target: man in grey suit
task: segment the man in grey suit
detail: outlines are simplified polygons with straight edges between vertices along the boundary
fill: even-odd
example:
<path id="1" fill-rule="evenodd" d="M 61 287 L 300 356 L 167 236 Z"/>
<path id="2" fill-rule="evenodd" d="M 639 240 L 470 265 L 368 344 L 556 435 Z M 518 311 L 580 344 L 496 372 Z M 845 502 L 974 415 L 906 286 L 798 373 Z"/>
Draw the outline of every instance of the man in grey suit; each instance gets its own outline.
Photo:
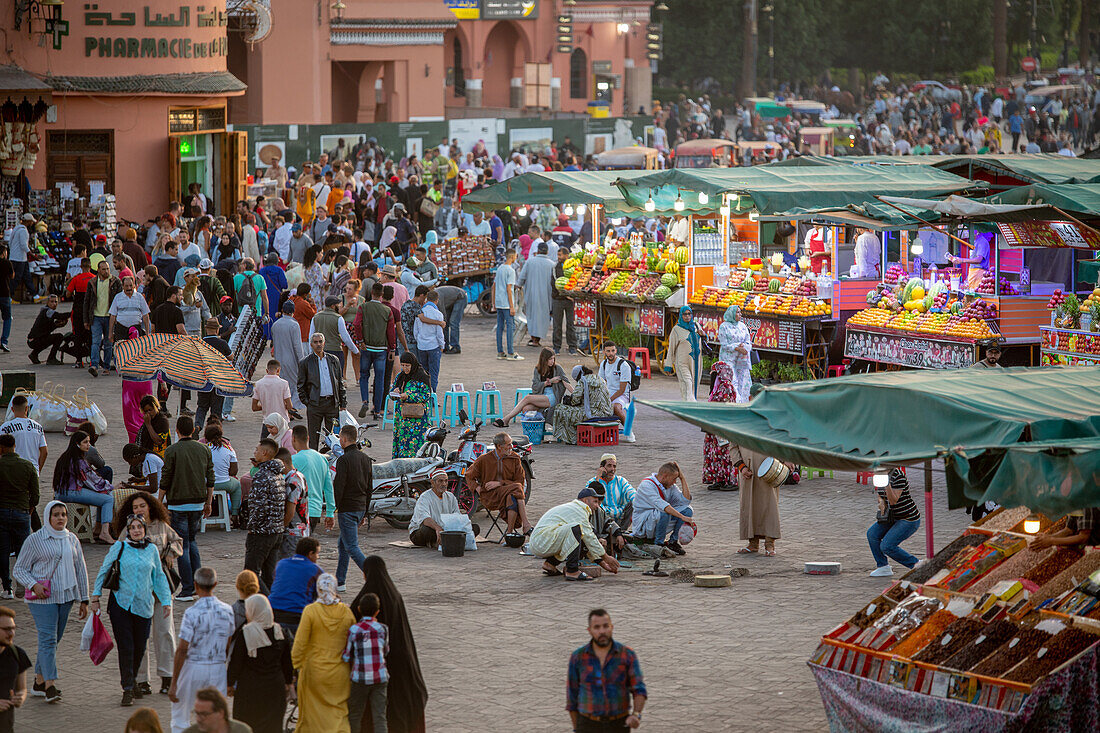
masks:
<path id="1" fill-rule="evenodd" d="M 333 355 L 325 352 L 325 338 L 323 334 L 316 332 L 310 338 L 311 353 L 300 362 L 298 369 L 297 392 L 306 409 L 310 448 L 316 450 L 319 442 L 319 433 L 322 426 L 331 431 L 339 422 L 339 411 L 346 408 L 346 393 L 341 376 L 340 361 Z"/>

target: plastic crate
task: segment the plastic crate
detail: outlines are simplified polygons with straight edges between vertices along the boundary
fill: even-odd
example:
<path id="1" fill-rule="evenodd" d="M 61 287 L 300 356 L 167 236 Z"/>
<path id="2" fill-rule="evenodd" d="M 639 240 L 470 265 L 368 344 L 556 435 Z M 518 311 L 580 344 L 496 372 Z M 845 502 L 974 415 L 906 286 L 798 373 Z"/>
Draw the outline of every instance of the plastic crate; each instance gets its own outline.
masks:
<path id="1" fill-rule="evenodd" d="M 540 418 L 538 419 L 524 419 L 520 420 L 523 431 L 526 436 L 532 443 L 537 445 L 542 443 L 545 435 L 545 420 Z"/>
<path id="2" fill-rule="evenodd" d="M 581 423 L 577 428 L 577 445 L 589 447 L 608 446 L 618 445 L 618 436 L 619 428 L 618 423 L 604 425 L 598 424 Z"/>

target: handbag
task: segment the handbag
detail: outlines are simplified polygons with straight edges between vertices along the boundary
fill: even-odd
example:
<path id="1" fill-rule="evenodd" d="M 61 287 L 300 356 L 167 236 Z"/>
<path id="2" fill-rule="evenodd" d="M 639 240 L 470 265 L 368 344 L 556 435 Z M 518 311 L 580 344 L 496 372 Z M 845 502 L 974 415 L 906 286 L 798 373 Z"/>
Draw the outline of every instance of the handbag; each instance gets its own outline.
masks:
<path id="1" fill-rule="evenodd" d="M 427 197 L 423 197 L 421 201 L 419 208 L 420 213 L 430 218 L 434 218 L 439 209 L 439 204 Z"/>
<path id="2" fill-rule="evenodd" d="M 181 577 L 173 564 L 166 556 L 168 552 L 168 545 L 160 554 L 162 569 L 167 579 L 171 591 L 173 596 L 181 584 Z"/>
<path id="3" fill-rule="evenodd" d="M 97 612 L 92 615 L 92 621 L 93 633 L 89 652 L 92 663 L 97 666 L 102 663 L 114 646 L 113 640 L 111 638 L 100 618 L 100 612 Z"/>
<path id="4" fill-rule="evenodd" d="M 401 413 L 403 418 L 419 419 L 424 417 L 426 409 L 426 405 L 424 403 L 414 402 L 407 402 L 401 404 Z"/>
<path id="5" fill-rule="evenodd" d="M 118 591 L 120 587 L 121 573 L 120 561 L 121 555 L 125 548 L 125 541 L 120 540 L 120 551 L 109 568 L 104 580 L 102 587 L 107 590 Z"/>
<path id="6" fill-rule="evenodd" d="M 876 522 L 882 524 L 892 524 L 893 520 L 891 516 L 891 508 L 889 504 L 879 496 L 879 507 L 876 512 Z"/>
<path id="7" fill-rule="evenodd" d="M 51 581 L 50 579 L 58 567 L 61 559 L 61 554 L 59 554 L 54 564 L 53 568 L 45 579 L 39 579 L 37 582 L 43 586 L 45 593 L 44 598 L 39 598 L 34 592 L 32 588 L 25 588 L 24 599 L 33 601 L 38 600 L 49 599 L 51 592 Z"/>

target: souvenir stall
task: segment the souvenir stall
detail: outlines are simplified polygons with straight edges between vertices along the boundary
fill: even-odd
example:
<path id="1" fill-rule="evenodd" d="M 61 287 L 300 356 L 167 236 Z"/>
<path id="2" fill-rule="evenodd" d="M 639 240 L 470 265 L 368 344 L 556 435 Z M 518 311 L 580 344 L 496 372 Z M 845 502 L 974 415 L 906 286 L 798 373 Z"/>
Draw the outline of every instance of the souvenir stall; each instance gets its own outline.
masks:
<path id="1" fill-rule="evenodd" d="M 826 634 L 808 662 L 817 680 L 831 726 L 844 730 L 857 714 L 863 726 L 890 728 L 896 722 L 912 728 L 951 718 L 957 728 L 991 730 L 1018 729 L 1060 731 L 1090 728 L 1098 715 L 1095 693 L 1100 657 L 1100 549 L 1062 545 L 1032 550 L 1033 539 L 1065 528 L 1068 516 L 1054 522 L 1022 506 L 989 514 L 924 564 L 910 572 Z M 1082 699 L 1082 705 L 1062 705 L 1065 699 Z"/>

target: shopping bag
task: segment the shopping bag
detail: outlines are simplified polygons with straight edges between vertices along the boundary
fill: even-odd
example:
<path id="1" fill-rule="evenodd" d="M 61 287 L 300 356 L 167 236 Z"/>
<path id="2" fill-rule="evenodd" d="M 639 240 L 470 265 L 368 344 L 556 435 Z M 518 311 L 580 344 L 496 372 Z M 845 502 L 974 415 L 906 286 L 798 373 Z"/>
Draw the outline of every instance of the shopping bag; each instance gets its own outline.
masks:
<path id="1" fill-rule="evenodd" d="M 97 614 L 89 614 L 82 631 L 80 645 L 80 651 L 85 652 L 90 652 L 94 637 L 94 620 Z"/>
<path id="2" fill-rule="evenodd" d="M 444 531 L 462 531 L 466 533 L 466 538 L 465 551 L 472 551 L 477 549 L 476 541 L 476 537 L 473 531 L 472 524 L 469 516 L 464 514 L 443 514 L 441 517 L 441 523 Z"/>
<path id="3" fill-rule="evenodd" d="M 22 387 L 18 387 L 13 394 L 13 397 L 21 395 L 27 398 L 28 402 L 28 415 L 30 410 L 32 410 L 37 399 L 37 393 L 33 391 L 29 391 Z M 6 411 L 5 422 L 10 421 L 15 417 L 10 400 Z"/>
<path id="4" fill-rule="evenodd" d="M 101 664 L 115 645 L 100 618 L 100 612 L 97 611 L 93 616 L 93 636 L 89 651 L 91 660 L 94 666 Z"/>
<path id="5" fill-rule="evenodd" d="M 91 422 L 95 428 L 97 437 L 105 434 L 107 430 L 107 421 L 101 409 L 93 402 L 89 400 L 85 388 L 81 387 L 76 392 L 67 407 L 67 419 L 65 432 L 70 435 L 75 432 L 83 422 Z"/>
<path id="6" fill-rule="evenodd" d="M 680 545 L 684 545 L 688 544 L 695 538 L 698 533 L 697 525 L 694 523 L 688 524 L 684 523 L 680 528 L 677 539 Z"/>
<path id="7" fill-rule="evenodd" d="M 65 392 L 63 385 L 58 384 L 49 391 L 44 388 L 38 391 L 34 406 L 30 411 L 28 417 L 42 425 L 44 432 L 64 432 L 68 421 L 67 409 L 69 402 L 64 398 Z"/>

